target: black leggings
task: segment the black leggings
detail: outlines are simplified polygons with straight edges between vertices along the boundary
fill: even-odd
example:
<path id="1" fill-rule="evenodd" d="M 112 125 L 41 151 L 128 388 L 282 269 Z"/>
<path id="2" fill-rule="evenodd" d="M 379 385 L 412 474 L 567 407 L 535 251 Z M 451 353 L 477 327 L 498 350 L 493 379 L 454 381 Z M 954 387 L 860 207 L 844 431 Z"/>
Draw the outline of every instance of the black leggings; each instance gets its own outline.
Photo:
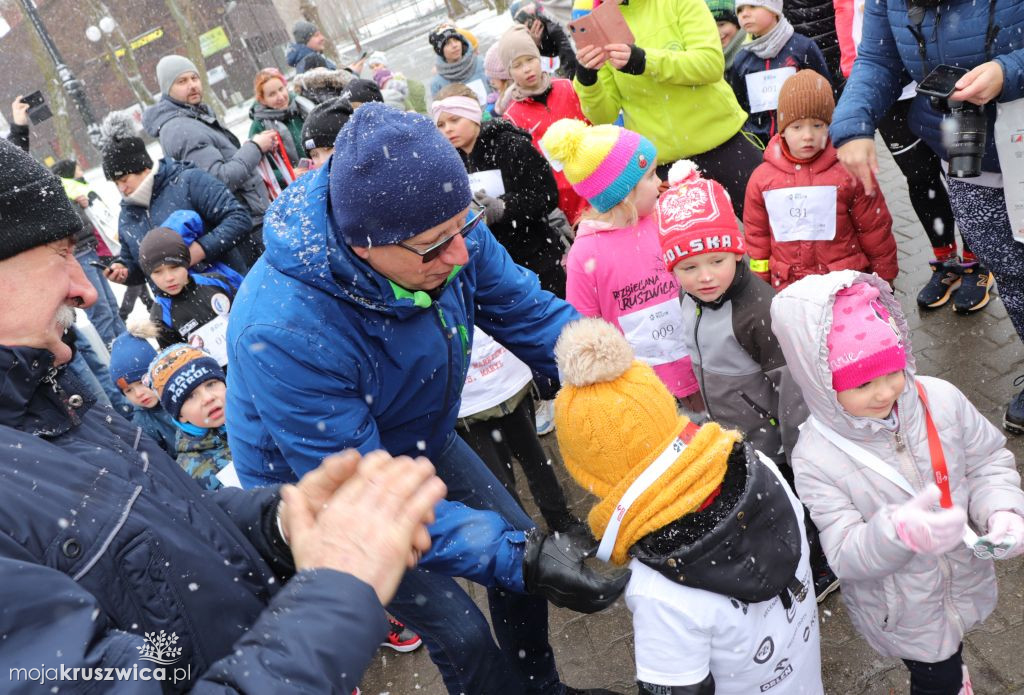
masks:
<path id="1" fill-rule="evenodd" d="M 908 124 L 908 115 L 912 99 L 897 102 L 878 125 L 878 130 L 907 182 L 910 201 L 925 230 L 932 248 L 946 247 L 956 243 L 954 218 L 946 188 L 939 158 L 929 146 L 910 131 Z M 966 239 L 963 239 L 963 251 L 970 251 Z"/>
<path id="2" fill-rule="evenodd" d="M 962 665 L 962 643 L 956 653 L 944 661 L 930 663 L 905 659 L 903 660 L 910 672 L 910 695 L 956 695 L 961 691 L 963 680 Z"/>
<path id="3" fill-rule="evenodd" d="M 689 157 L 698 167 L 705 178 L 713 179 L 721 184 L 729 194 L 736 217 L 742 219 L 744 201 L 748 181 L 753 172 L 763 161 L 763 151 L 742 131 L 738 131 L 735 135 L 717 147 L 703 153 Z M 667 180 L 669 170 L 673 161 L 658 166 L 657 173 L 662 180 Z"/>
<path id="4" fill-rule="evenodd" d="M 527 479 L 528 486 L 545 521 L 552 531 L 565 531 L 577 521 L 570 513 L 564 493 L 537 435 L 532 398 L 528 393 L 513 411 L 507 415 L 465 425 L 460 421 L 458 431 L 465 441 L 479 456 L 511 495 L 521 504 L 515 489 L 515 477 L 512 465 L 513 457 L 518 460 Z"/>

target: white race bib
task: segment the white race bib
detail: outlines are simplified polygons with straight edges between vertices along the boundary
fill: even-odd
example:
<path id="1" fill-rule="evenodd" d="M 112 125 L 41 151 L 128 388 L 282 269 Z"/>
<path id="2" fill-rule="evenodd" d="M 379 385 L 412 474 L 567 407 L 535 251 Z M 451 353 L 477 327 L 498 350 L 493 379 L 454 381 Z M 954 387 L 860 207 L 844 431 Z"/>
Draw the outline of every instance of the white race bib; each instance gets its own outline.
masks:
<path id="1" fill-rule="evenodd" d="M 755 113 L 773 110 L 777 109 L 779 92 L 786 79 L 796 73 L 796 67 L 785 67 L 747 74 L 745 78 L 750 109 L 750 113 Z"/>
<path id="2" fill-rule="evenodd" d="M 629 314 L 619 316 L 618 321 L 627 340 L 633 348 L 637 358 L 652 366 L 674 362 L 688 356 L 683 335 L 683 312 L 678 298 L 672 297 L 671 299 Z"/>
<path id="3" fill-rule="evenodd" d="M 204 350 L 212 356 L 222 367 L 228 365 L 227 342 L 228 315 L 221 315 L 191 332 L 188 337 L 188 343 L 192 346 Z"/>
<path id="4" fill-rule="evenodd" d="M 477 97 L 480 104 L 485 106 L 487 103 L 487 91 L 486 87 L 481 79 L 476 79 L 466 83 L 466 86 L 473 90 Z"/>
<path id="5" fill-rule="evenodd" d="M 558 56 L 551 57 L 541 56 L 541 68 L 543 72 L 550 73 L 555 73 L 560 66 L 560 60 Z"/>
<path id="6" fill-rule="evenodd" d="M 786 188 L 766 191 L 763 194 L 773 236 L 777 242 L 806 241 L 829 241 L 834 239 L 836 234 L 837 186 L 807 186 Z"/>
<path id="7" fill-rule="evenodd" d="M 480 190 L 484 190 L 488 196 L 496 198 L 504 194 L 505 190 L 502 174 L 500 169 L 491 169 L 468 174 L 471 192 L 475 193 Z"/>
<path id="8" fill-rule="evenodd" d="M 994 135 L 997 153 L 1002 174 L 1006 207 L 1014 238 L 1018 243 L 1024 243 L 1024 99 L 1019 99 L 1014 101 L 997 105 L 997 116 L 994 127 Z M 966 181 L 973 182 L 973 178 Z"/>

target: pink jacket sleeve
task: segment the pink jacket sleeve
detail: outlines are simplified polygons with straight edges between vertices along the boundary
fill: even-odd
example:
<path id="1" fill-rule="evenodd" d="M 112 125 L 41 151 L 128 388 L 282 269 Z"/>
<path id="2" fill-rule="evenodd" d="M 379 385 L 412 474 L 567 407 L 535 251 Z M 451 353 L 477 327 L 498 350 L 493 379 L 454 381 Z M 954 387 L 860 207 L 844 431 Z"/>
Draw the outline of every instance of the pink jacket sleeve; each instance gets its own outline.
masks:
<path id="1" fill-rule="evenodd" d="M 841 57 L 840 70 L 845 77 L 849 77 L 857 54 L 857 47 L 853 40 L 854 8 L 855 0 L 832 0 L 835 13 L 835 21 Z"/>

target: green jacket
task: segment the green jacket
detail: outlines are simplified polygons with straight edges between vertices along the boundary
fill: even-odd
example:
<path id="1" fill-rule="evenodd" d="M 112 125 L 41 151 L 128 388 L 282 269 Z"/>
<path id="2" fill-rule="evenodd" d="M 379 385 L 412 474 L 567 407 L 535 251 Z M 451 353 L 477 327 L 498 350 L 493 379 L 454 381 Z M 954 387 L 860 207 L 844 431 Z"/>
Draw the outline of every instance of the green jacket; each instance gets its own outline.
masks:
<path id="1" fill-rule="evenodd" d="M 598 81 L 592 86 L 581 85 L 578 77 L 573 81 L 584 113 L 594 124 L 614 122 L 622 109 L 625 127 L 648 137 L 657 148 L 659 160 L 666 163 L 708 151 L 722 144 L 738 132 L 747 118 L 724 77 L 724 57 L 715 21 L 703 0 L 631 0 L 620 8 L 635 37 L 635 43 L 647 54 L 643 75 L 628 75 L 605 63 L 598 72 Z"/>

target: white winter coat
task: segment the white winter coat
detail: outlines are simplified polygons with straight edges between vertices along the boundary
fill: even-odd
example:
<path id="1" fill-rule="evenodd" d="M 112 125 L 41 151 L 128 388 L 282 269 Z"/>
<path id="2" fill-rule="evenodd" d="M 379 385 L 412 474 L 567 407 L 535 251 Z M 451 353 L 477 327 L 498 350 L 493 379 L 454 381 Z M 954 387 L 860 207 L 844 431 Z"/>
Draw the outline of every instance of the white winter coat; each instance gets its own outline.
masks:
<path id="1" fill-rule="evenodd" d="M 772 326 L 811 414 L 851 441 L 896 467 L 917 491 L 933 480 L 924 413 L 914 384 L 915 378 L 924 386 L 946 459 L 954 503 L 967 510 L 971 526 L 982 535 L 991 514 L 998 509 L 1024 513 L 1024 497 L 1012 455 L 1005 447 L 1005 438 L 951 383 L 933 377 L 916 377 L 908 329 L 902 310 L 879 278 L 849 270 L 804 278 L 777 295 L 771 308 Z M 874 649 L 884 655 L 928 662 L 942 661 L 956 652 L 965 632 L 987 617 L 996 605 L 996 582 L 993 561 L 978 559 L 964 544 L 941 556 L 914 554 L 897 538 L 891 518 L 893 510 L 911 498 L 907 492 L 844 453 L 808 423 L 804 425 L 792 456 L 798 496 L 809 509 L 830 564 L 841 581 L 842 594 L 855 627 Z M 836 293 L 862 279 L 882 289 L 882 299 L 899 326 L 908 355 L 907 384 L 897 403 L 898 427 L 892 432 L 883 420 L 851 416 L 839 405 L 827 361 L 826 338 L 832 323 L 832 309 Z"/>

